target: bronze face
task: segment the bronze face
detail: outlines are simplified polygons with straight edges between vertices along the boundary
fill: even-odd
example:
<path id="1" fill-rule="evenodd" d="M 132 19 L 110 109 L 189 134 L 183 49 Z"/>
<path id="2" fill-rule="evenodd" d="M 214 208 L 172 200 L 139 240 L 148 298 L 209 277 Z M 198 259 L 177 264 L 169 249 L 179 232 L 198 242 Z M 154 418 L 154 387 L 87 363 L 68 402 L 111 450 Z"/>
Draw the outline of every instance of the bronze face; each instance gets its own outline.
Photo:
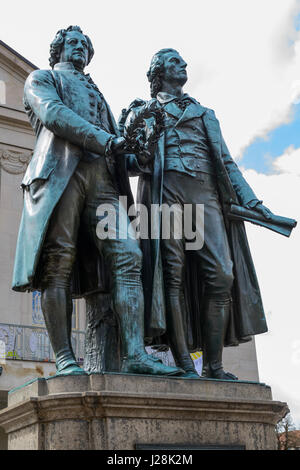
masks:
<path id="1" fill-rule="evenodd" d="M 186 83 L 187 79 L 187 74 L 186 70 L 187 64 L 183 59 L 176 51 L 165 53 L 164 58 L 164 80 L 169 83 L 173 83 L 180 84 L 182 87 Z"/>
<path id="2" fill-rule="evenodd" d="M 72 62 L 76 69 L 82 71 L 87 64 L 88 60 L 88 45 L 85 36 L 81 33 L 77 31 L 71 31 L 66 34 L 64 44 L 61 52 L 60 61 L 63 62 Z"/>

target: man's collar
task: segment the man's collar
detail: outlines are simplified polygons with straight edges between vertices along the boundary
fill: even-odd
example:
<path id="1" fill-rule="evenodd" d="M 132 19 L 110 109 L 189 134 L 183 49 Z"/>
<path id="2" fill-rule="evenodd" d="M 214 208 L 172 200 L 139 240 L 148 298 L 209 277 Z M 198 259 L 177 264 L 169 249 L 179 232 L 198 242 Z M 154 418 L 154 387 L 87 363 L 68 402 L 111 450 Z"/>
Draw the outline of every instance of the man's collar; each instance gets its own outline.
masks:
<path id="1" fill-rule="evenodd" d="M 176 99 L 177 99 L 177 97 L 168 93 L 164 92 L 159 92 L 156 97 L 158 101 L 162 104 L 166 104 Z"/>
<path id="2" fill-rule="evenodd" d="M 177 96 L 164 92 L 159 92 L 156 97 L 161 104 L 166 104 L 170 102 L 178 99 L 183 99 L 181 100 L 188 99 L 192 101 L 192 102 L 196 104 L 198 103 L 195 99 L 191 97 L 186 93 L 185 93 L 179 98 Z"/>
<path id="3" fill-rule="evenodd" d="M 74 66 L 75 65 L 71 62 L 59 62 L 54 65 L 54 70 L 61 71 L 71 71 L 84 74 L 83 72 L 78 72 Z M 89 79 L 89 76 L 88 77 Z"/>
<path id="4" fill-rule="evenodd" d="M 59 62 L 54 65 L 54 70 L 62 70 L 66 71 L 67 70 L 71 71 L 75 71 L 75 68 L 72 62 Z"/>

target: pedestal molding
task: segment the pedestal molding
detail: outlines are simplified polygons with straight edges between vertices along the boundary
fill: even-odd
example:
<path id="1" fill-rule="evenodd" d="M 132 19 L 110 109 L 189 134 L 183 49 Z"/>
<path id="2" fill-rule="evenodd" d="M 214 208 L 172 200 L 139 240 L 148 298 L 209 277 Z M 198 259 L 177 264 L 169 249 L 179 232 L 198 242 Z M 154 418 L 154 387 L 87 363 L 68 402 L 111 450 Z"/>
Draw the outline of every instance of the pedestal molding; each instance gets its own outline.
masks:
<path id="1" fill-rule="evenodd" d="M 239 399 L 200 399 L 186 395 L 178 396 L 170 394 L 166 395 L 152 393 L 145 397 L 138 394 L 123 393 L 104 391 L 106 392 L 67 393 L 41 397 L 33 397 L 20 404 L 9 407 L 0 413 L 0 424 L 7 433 L 23 428 L 25 420 L 28 425 L 57 421 L 77 419 L 89 420 L 107 418 L 129 418 L 134 416 L 136 418 L 190 420 L 201 419 L 217 421 L 229 420 L 233 422 L 257 422 L 265 424 L 275 425 L 281 417 L 283 412 L 288 410 L 287 404 L 281 402 Z"/>

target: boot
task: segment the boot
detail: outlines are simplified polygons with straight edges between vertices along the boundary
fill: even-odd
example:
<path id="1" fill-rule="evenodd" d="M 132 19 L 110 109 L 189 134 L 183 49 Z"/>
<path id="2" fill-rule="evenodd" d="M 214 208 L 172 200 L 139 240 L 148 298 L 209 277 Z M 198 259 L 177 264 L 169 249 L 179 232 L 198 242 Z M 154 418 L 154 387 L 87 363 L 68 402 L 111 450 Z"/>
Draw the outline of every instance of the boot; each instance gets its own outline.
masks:
<path id="1" fill-rule="evenodd" d="M 71 343 L 71 327 L 72 303 L 69 292 L 65 288 L 55 287 L 49 287 L 42 291 L 41 300 L 41 304 L 46 326 L 52 347 L 54 351 L 56 359 L 56 363 L 57 375 L 80 375 L 86 373 L 79 366 L 75 358 Z"/>
<path id="2" fill-rule="evenodd" d="M 160 375 L 179 375 L 183 373 L 181 369 L 164 365 L 161 360 L 147 353 L 145 349 L 143 336 L 144 330 L 144 310 L 143 293 L 139 277 L 133 282 L 132 276 L 126 282 L 124 278 L 122 283 L 117 282 L 114 291 L 114 307 L 119 319 L 122 350 L 122 356 L 123 358 L 121 372 L 126 373 Z"/>
<path id="3" fill-rule="evenodd" d="M 172 376 L 180 376 L 180 377 L 184 374 L 184 370 L 176 367 L 168 366 L 163 364 L 161 360 L 144 351 L 139 354 L 137 354 L 133 357 L 124 357 L 122 365 L 121 372 L 125 373 L 142 374 L 149 375 Z"/>
<path id="4" fill-rule="evenodd" d="M 183 319 L 185 312 L 185 302 L 183 293 L 179 294 L 177 290 L 175 293 L 169 292 L 167 295 L 167 316 L 168 321 L 167 325 L 169 342 L 170 342 L 171 349 L 176 365 L 184 370 L 183 378 L 200 378 L 196 370 L 192 359 L 189 352 L 186 340 L 186 333 L 184 328 Z"/>
<path id="5" fill-rule="evenodd" d="M 230 313 L 230 307 L 231 299 L 229 298 L 206 297 L 204 305 L 203 317 L 203 364 L 202 377 L 226 380 L 238 380 L 237 376 L 223 370 L 222 357 L 225 335 Z"/>

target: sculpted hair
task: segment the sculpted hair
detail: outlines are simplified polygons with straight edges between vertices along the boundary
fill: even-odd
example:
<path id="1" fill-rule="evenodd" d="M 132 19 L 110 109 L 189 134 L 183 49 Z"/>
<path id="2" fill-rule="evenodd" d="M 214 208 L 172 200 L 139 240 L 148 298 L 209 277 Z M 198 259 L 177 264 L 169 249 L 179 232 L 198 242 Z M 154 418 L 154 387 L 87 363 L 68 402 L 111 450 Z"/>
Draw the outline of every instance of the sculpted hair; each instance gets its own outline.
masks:
<path id="1" fill-rule="evenodd" d="M 52 69 L 55 64 L 59 62 L 62 49 L 64 43 L 65 37 L 67 33 L 73 31 L 77 31 L 83 34 L 83 32 L 79 26 L 70 26 L 66 29 L 62 29 L 57 32 L 54 39 L 50 45 L 50 55 L 49 62 Z M 88 66 L 94 54 L 94 49 L 92 43 L 90 39 L 87 35 L 84 35 L 87 41 L 88 47 Z"/>
<path id="2" fill-rule="evenodd" d="M 163 58 L 164 54 L 171 52 L 178 52 L 171 48 L 165 48 L 167 49 L 162 49 L 155 54 L 152 58 L 151 62 L 150 67 L 147 73 L 148 80 L 150 83 L 151 98 L 155 98 L 157 94 L 161 89 L 162 83 L 162 79 L 164 71 L 164 60 Z"/>

